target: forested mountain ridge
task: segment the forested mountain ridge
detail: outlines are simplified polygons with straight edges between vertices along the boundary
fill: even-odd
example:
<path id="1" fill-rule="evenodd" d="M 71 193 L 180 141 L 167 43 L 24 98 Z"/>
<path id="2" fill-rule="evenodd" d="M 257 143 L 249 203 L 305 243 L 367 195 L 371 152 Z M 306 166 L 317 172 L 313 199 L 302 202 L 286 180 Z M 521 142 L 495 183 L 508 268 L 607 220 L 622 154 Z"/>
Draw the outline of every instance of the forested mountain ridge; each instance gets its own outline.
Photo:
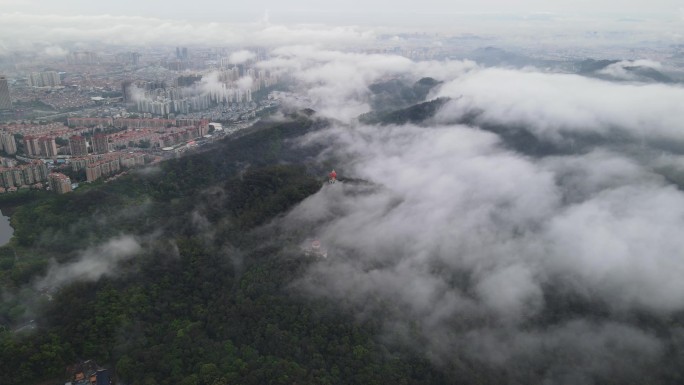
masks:
<path id="1" fill-rule="evenodd" d="M 280 244 L 251 231 L 319 189 L 322 180 L 311 173 L 316 166 L 306 162 L 311 153 L 288 144 L 288 140 L 327 125 L 325 121 L 298 115 L 283 123 L 264 123 L 208 152 L 177 159 L 111 183 L 90 186 L 72 194 L 60 196 L 32 196 L 16 208 L 12 220 L 17 235 L 3 255 L 15 250 L 20 258 L 3 264 L 2 280 L 6 297 L 2 309 L 2 323 L 7 326 L 0 333 L 0 369 L 4 384 L 64 383 L 66 366 L 89 358 L 114 371 L 117 383 L 136 384 L 298 384 L 443 383 L 445 378 L 426 361 L 407 351 L 390 351 L 376 339 L 379 325 L 369 320 L 361 322 L 341 313 L 333 303 L 306 299 L 292 291 L 290 284 L 312 260 L 302 255 L 284 255 Z M 136 256 L 112 266 L 112 270 L 95 280 L 77 278 L 54 290 L 51 302 L 43 297 L 26 306 L 26 292 L 38 290 L 35 282 L 52 268 L 49 259 L 66 265 L 79 258 L 83 249 L 123 234 L 130 235 L 143 246 Z M 32 311 L 38 325 L 35 331 L 14 333 L 11 328 L 26 316 L 22 311 Z"/>

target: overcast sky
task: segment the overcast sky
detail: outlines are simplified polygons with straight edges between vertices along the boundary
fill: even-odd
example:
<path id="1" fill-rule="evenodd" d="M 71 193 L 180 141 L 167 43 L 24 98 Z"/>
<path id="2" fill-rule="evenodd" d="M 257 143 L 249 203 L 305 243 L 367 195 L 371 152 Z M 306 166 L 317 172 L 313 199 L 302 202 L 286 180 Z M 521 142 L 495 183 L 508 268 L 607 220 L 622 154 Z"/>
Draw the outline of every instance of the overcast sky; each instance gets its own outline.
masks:
<path id="1" fill-rule="evenodd" d="M 614 48 L 618 46 L 670 46 L 684 42 L 684 0 L 627 1 L 605 0 L 548 1 L 534 0 L 509 1 L 501 0 L 466 1 L 426 0 L 420 2 L 404 0 L 353 0 L 328 2 L 309 0 L 276 1 L 267 0 L 219 2 L 212 0 L 181 1 L 177 0 L 122 0 L 114 2 L 102 2 L 79 0 L 50 1 L 44 0 L 0 0 L 0 54 L 14 50 L 47 50 L 60 55 L 64 47 L 110 44 L 131 46 L 169 44 L 231 46 L 259 45 L 274 46 L 293 44 L 324 44 L 332 48 L 372 44 L 377 38 L 407 32 L 449 35 L 469 34 L 519 45 L 535 44 L 571 47 L 599 47 Z"/>
<path id="2" fill-rule="evenodd" d="M 517 1 L 499 0 L 466 1 L 462 0 L 424 0 L 419 2 L 411 0 L 352 0 L 340 1 L 292 0 L 284 1 L 266 0 L 218 2 L 213 0 L 180 1 L 176 0 L 122 0 L 114 2 L 103 2 L 80 0 L 51 1 L 47 0 L 0 0 L 0 7 L 3 12 L 17 12 L 67 14 L 103 14 L 188 19 L 205 19 L 213 21 L 238 21 L 242 18 L 256 17 L 263 14 L 267 9 L 276 22 L 316 22 L 323 18 L 327 21 L 352 22 L 360 22 L 367 21 L 361 16 L 371 13 L 409 21 L 418 14 L 498 13 L 519 14 L 540 13 L 579 14 L 612 14 L 640 16 L 655 15 L 662 17 L 681 18 L 684 1 L 678 0 L 635 1 L 601 0 L 548 1 L 538 0 L 521 0 Z"/>

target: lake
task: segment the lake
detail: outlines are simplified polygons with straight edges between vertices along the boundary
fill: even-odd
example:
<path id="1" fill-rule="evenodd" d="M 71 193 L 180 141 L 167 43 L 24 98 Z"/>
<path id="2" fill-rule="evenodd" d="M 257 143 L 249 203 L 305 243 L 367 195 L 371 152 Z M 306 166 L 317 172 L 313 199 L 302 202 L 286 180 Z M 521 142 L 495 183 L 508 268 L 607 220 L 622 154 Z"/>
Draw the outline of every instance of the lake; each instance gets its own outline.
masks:
<path id="1" fill-rule="evenodd" d="M 7 244 L 11 238 L 13 234 L 14 229 L 10 226 L 9 217 L 2 215 L 2 213 L 0 210 L 0 246 Z"/>

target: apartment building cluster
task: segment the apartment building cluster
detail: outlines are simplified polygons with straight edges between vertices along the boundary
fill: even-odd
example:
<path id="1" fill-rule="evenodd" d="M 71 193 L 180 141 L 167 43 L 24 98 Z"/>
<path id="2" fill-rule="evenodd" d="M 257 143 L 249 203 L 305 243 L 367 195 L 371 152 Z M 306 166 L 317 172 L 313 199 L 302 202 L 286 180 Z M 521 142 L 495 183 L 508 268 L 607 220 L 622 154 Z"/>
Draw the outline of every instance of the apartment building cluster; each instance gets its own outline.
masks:
<path id="1" fill-rule="evenodd" d="M 165 119 L 143 118 L 88 118 L 80 117 L 78 118 L 68 118 L 67 123 L 69 127 L 112 127 L 121 128 L 125 127 L 131 129 L 136 128 L 164 128 L 170 125 L 173 126 L 183 126 L 208 124 L 208 120 L 204 119 Z"/>
<path id="2" fill-rule="evenodd" d="M 109 135 L 110 141 L 110 145 L 116 150 L 121 150 L 130 147 L 140 146 L 141 142 L 143 143 L 148 142 L 151 147 L 153 143 L 157 143 L 160 135 L 157 131 L 159 129 L 145 128 L 140 128 L 142 129 L 130 130 Z"/>
<path id="3" fill-rule="evenodd" d="M 79 51 L 75 52 L 72 52 L 67 55 L 67 63 L 71 65 L 91 65 L 99 63 L 98 55 L 94 52 L 88 51 Z"/>
<path id="4" fill-rule="evenodd" d="M 108 135 L 97 134 L 92 137 L 93 153 L 105 153 L 109 151 L 110 147 L 114 149 L 122 149 L 133 146 L 137 146 L 145 142 L 152 147 L 167 147 L 207 135 L 209 128 L 209 121 L 204 119 L 133 119 L 119 118 L 115 119 L 107 118 L 68 118 L 68 125 L 78 127 L 88 126 L 93 127 L 106 127 L 113 126 L 119 128 L 127 127 L 127 130 Z M 86 139 L 76 134 L 69 139 L 72 156 L 82 156 L 87 154 L 87 146 Z"/>
<path id="5" fill-rule="evenodd" d="M 70 154 L 73 156 L 84 156 L 88 154 L 88 150 L 86 138 L 82 136 L 78 135 L 74 135 L 69 138 L 69 144 Z"/>
<path id="6" fill-rule="evenodd" d="M 114 118 L 95 118 L 81 117 L 75 118 L 69 117 L 67 120 L 67 125 L 70 127 L 108 127 L 113 126 Z"/>
<path id="7" fill-rule="evenodd" d="M 49 136 L 36 137 L 34 136 L 25 136 L 23 139 L 25 153 L 30 158 L 56 158 L 60 153 L 56 143 L 55 137 Z M 85 137 L 78 135 L 73 135 L 69 137 L 69 146 L 70 154 L 74 156 L 82 156 L 88 154 L 88 145 Z M 101 134 L 95 134 L 92 140 L 93 152 L 98 153 L 105 153 L 109 151 L 108 140 L 107 135 Z M 62 154 L 66 153 L 63 150 Z M 0 139 L 1 142 L 1 134 Z"/>
<path id="8" fill-rule="evenodd" d="M 23 140 L 24 146 L 24 151 L 28 157 L 37 157 L 52 158 L 57 156 L 58 152 L 56 142 L 54 137 L 43 136 L 39 137 L 33 136 L 24 136 Z"/>
<path id="9" fill-rule="evenodd" d="M 74 135 L 69 138 L 69 144 L 70 154 L 73 156 L 84 156 L 88 155 L 88 143 L 86 137 L 79 135 Z M 109 142 L 108 135 L 99 133 L 92 136 L 91 141 L 93 150 L 92 152 L 96 154 L 103 154 L 109 152 Z"/>
<path id="10" fill-rule="evenodd" d="M 47 71 L 43 72 L 34 72 L 29 74 L 27 78 L 28 85 L 32 87 L 53 87 L 58 86 L 62 84 L 60 76 L 58 72 L 54 71 Z"/>
<path id="11" fill-rule="evenodd" d="M 159 97 L 141 99 L 136 102 L 137 111 L 163 116 L 173 113 L 178 114 L 185 114 L 192 112 L 202 111 L 208 109 L 211 105 L 211 100 L 208 94 L 202 94 L 200 95 L 188 96 L 181 99 L 170 99 Z"/>
<path id="12" fill-rule="evenodd" d="M 92 182 L 101 178 L 115 175 L 120 173 L 121 167 L 120 159 L 117 157 L 107 159 L 103 159 L 99 160 L 92 164 L 86 166 L 86 178 L 87 182 Z"/>
<path id="13" fill-rule="evenodd" d="M 208 131 L 208 123 L 203 125 L 179 127 L 172 127 L 161 129 L 145 128 L 121 132 L 110 135 L 110 145 L 115 149 L 123 149 L 129 147 L 139 146 L 141 142 L 146 143 L 150 147 L 167 147 L 207 135 Z"/>
<path id="14" fill-rule="evenodd" d="M 72 185 L 71 181 L 69 177 L 61 173 L 53 173 L 55 172 L 49 174 L 48 179 L 51 190 L 59 194 L 63 194 L 72 191 Z"/>
<path id="15" fill-rule="evenodd" d="M 270 71 L 247 67 L 243 64 L 222 69 L 210 74 L 205 79 L 200 74 L 180 76 L 176 79 L 175 86 L 141 81 L 134 82 L 130 81 L 122 81 L 122 91 L 124 95 L 124 100 L 130 105 L 135 105 L 137 111 L 156 115 L 185 114 L 206 110 L 217 104 L 238 103 L 249 103 L 253 101 L 253 93 L 275 85 L 279 82 L 278 76 Z"/>
<path id="16" fill-rule="evenodd" d="M 15 166 L 18 164 L 17 160 L 13 158 L 1 157 L 0 158 L 0 166 L 3 167 L 10 168 Z"/>
<path id="17" fill-rule="evenodd" d="M 219 86 L 212 87 L 209 91 L 211 101 L 215 103 L 248 103 L 253 101 L 252 94 L 263 89 L 275 86 L 280 80 L 278 76 L 266 70 L 259 70 L 255 68 L 248 68 L 242 65 L 238 65 L 231 68 L 220 70 L 218 73 Z"/>
<path id="18" fill-rule="evenodd" d="M 207 135 L 208 131 L 208 126 L 192 126 L 188 127 L 182 127 L 172 131 L 172 132 L 159 136 L 158 141 L 158 146 L 162 148 L 167 147 L 174 146 L 174 145 Z"/>
<path id="19" fill-rule="evenodd" d="M 17 153 L 16 139 L 13 134 L 6 132 L 2 131 L 0 134 L 0 149 L 4 152 L 9 155 L 13 155 Z"/>
<path id="20" fill-rule="evenodd" d="M 0 184 L 2 188 L 0 192 L 11 191 L 16 191 L 17 188 L 31 186 L 38 188 L 42 188 L 42 183 L 48 181 L 49 173 L 47 166 L 43 163 L 39 161 L 35 161 L 28 164 L 24 164 L 12 167 L 0 167 Z"/>
<path id="21" fill-rule="evenodd" d="M 181 76 L 175 80 L 176 86 L 169 85 L 165 82 L 137 81 L 125 81 L 120 84 L 125 102 L 130 106 L 135 106 L 138 112 L 148 113 L 156 115 L 167 115 L 171 113 L 187 113 L 191 111 L 201 111 L 207 109 L 211 106 L 210 98 L 202 88 L 196 86 L 196 82 L 203 77 L 200 75 L 194 76 Z"/>
<path id="22" fill-rule="evenodd" d="M 132 65 L 136 66 L 140 64 L 140 59 L 142 55 L 137 52 L 125 52 L 123 53 L 119 53 L 115 55 L 115 59 L 116 63 L 121 64 L 128 65 Z"/>
<path id="23" fill-rule="evenodd" d="M 11 124 L 0 125 L 0 130 L 13 134 L 29 135 L 36 136 L 45 136 L 49 135 L 51 136 L 68 137 L 71 130 L 61 123 L 49 123 L 45 124 L 29 123 Z"/>
<path id="24" fill-rule="evenodd" d="M 280 81 L 279 77 L 270 71 L 253 68 L 247 68 L 242 65 L 238 65 L 228 69 L 221 70 L 218 75 L 220 81 L 226 84 L 235 86 L 240 79 L 246 77 L 252 79 L 251 86 L 248 88 L 252 91 L 256 91 L 276 85 Z"/>
<path id="25" fill-rule="evenodd" d="M 130 129 L 147 128 L 164 128 L 170 125 L 176 125 L 177 121 L 174 119 L 165 119 L 124 118 L 115 119 L 112 123 L 113 127 L 122 128 L 126 127 Z"/>
<path id="26" fill-rule="evenodd" d="M 84 93 L 80 90 L 69 87 L 65 87 L 63 88 L 53 88 L 51 92 L 45 92 L 41 91 L 37 96 L 40 101 L 45 104 L 58 111 L 65 111 L 63 110 L 91 107 L 95 106 L 97 102 L 91 98 L 88 94 Z"/>
<path id="27" fill-rule="evenodd" d="M 145 165 L 146 159 L 144 154 L 136 153 L 113 153 L 109 154 L 92 155 L 80 158 L 71 158 L 71 167 L 73 171 L 77 171 L 85 169 L 86 173 L 86 181 L 91 182 L 99 179 L 118 174 L 125 168 L 127 169 Z"/>

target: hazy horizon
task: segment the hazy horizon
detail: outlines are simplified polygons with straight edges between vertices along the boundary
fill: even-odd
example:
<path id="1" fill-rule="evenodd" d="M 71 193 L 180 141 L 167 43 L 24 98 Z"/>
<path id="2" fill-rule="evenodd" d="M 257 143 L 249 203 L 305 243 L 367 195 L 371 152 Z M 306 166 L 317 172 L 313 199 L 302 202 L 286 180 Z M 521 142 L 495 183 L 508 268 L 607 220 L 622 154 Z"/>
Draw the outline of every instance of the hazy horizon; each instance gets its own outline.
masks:
<path id="1" fill-rule="evenodd" d="M 611 44 L 660 45 L 681 44 L 684 40 L 684 4 L 678 1 L 634 2 L 618 2 L 614 1 L 549 3 L 531 0 L 514 3 L 497 0 L 476 3 L 429 0 L 419 3 L 403 1 L 389 3 L 378 1 L 356 1 L 326 5 L 306 0 L 283 3 L 272 1 L 229 5 L 202 0 L 193 2 L 140 2 L 126 1 L 103 5 L 99 3 L 74 0 L 61 2 L 0 0 L 0 53 L 62 43 L 89 44 L 107 44 L 141 46 L 148 44 L 226 46 L 303 44 L 356 45 L 376 42 L 380 36 L 407 33 L 422 33 L 444 35 L 475 35 L 485 38 L 503 40 L 520 45 L 607 46 Z"/>

